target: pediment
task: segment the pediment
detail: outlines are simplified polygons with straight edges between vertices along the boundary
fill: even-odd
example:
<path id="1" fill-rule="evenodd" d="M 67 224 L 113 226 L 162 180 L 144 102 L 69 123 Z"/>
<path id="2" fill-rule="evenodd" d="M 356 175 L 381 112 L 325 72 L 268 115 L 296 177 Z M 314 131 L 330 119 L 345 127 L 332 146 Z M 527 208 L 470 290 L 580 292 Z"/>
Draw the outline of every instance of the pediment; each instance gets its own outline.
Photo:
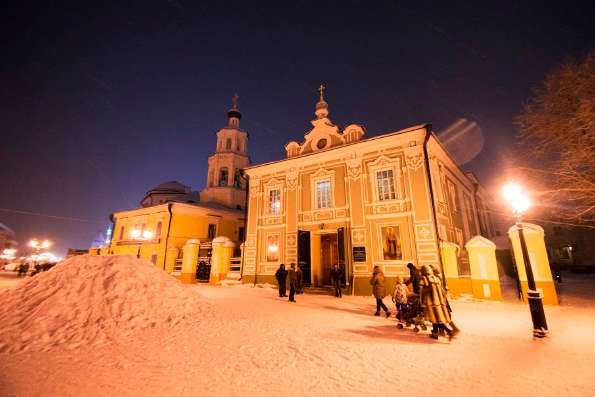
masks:
<path id="1" fill-rule="evenodd" d="M 301 146 L 301 154 L 306 153 L 310 151 L 315 152 L 315 151 L 327 149 L 331 147 L 341 145 L 345 143 L 345 139 L 337 126 L 332 123 L 328 118 L 323 118 L 321 119 L 317 119 L 312 121 L 313 128 L 307 133 L 304 136 L 305 141 Z"/>

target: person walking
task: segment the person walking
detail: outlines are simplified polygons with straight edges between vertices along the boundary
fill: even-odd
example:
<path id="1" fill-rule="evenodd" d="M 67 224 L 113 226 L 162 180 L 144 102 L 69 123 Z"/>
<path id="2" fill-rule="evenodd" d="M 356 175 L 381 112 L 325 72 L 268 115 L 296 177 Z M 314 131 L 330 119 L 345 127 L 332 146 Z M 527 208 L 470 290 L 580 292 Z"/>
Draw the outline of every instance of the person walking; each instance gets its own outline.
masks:
<path id="1" fill-rule="evenodd" d="M 374 297 L 376 298 L 376 304 L 377 308 L 374 315 L 379 317 L 381 307 L 385 312 L 386 318 L 390 317 L 391 313 L 383 302 L 383 299 L 386 295 L 385 278 L 380 266 L 376 265 L 373 270 L 373 275 L 370 281 L 371 286 L 372 285 Z"/>
<path id="2" fill-rule="evenodd" d="M 291 263 L 289 273 L 289 284 L 290 288 L 289 299 L 290 302 L 296 302 L 295 297 L 297 281 L 296 263 Z"/>
<path id="3" fill-rule="evenodd" d="M 335 296 L 339 298 L 343 297 L 342 296 L 342 291 L 341 286 L 343 278 L 343 272 L 339 265 L 335 263 L 332 268 L 331 271 L 330 275 L 332 284 L 335 290 Z"/>
<path id="4" fill-rule="evenodd" d="M 297 283 L 296 284 L 296 294 L 302 294 L 303 292 L 303 273 L 301 268 L 299 264 L 298 264 L 296 268 Z"/>
<path id="5" fill-rule="evenodd" d="M 403 309 L 407 303 L 408 295 L 408 291 L 407 287 L 404 282 L 403 276 L 398 276 L 394 291 L 393 290 L 392 300 L 396 306 L 396 317 L 401 325 L 402 329 L 402 324 L 405 320 L 404 319 Z"/>
<path id="6" fill-rule="evenodd" d="M 407 285 L 412 284 L 412 289 L 414 294 L 419 295 L 420 289 L 419 291 L 420 279 L 420 273 L 419 269 L 417 269 L 413 263 L 409 263 L 408 262 L 407 267 L 408 268 L 410 273 L 410 277 L 409 278 L 405 284 Z"/>
<path id="7" fill-rule="evenodd" d="M 439 333 L 442 329 L 451 339 L 454 334 L 450 326 L 451 318 L 447 307 L 447 303 L 442 286 L 441 279 L 433 274 L 431 267 L 425 264 L 422 268 L 420 283 L 420 301 L 424 314 L 426 320 L 432 322 L 432 329 L 430 337 L 438 340 Z"/>
<path id="8" fill-rule="evenodd" d="M 287 271 L 285 270 L 285 266 L 282 262 L 275 274 L 276 280 L 277 278 L 279 293 L 279 297 L 287 297 L 286 292 L 286 285 Z"/>
<path id="9" fill-rule="evenodd" d="M 457 334 L 461 331 L 457 326 L 452 319 L 452 309 L 449 302 L 448 295 L 448 288 L 444 285 L 442 285 L 442 288 L 447 309 L 450 316 L 450 320 L 449 325 L 452 331 L 452 336 Z M 432 264 L 431 267 L 433 274 L 442 281 L 442 275 L 437 265 Z M 442 329 L 443 333 L 444 335 L 444 329 Z"/>

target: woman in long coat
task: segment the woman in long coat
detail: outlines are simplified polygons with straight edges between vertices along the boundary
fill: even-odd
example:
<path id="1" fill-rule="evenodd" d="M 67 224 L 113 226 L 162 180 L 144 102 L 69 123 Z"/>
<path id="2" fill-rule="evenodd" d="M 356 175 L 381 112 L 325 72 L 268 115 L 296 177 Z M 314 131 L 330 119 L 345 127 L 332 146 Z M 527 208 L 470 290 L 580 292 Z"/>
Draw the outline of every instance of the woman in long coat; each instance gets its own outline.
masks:
<path id="1" fill-rule="evenodd" d="M 443 329 L 451 338 L 453 334 L 449 324 L 451 320 L 446 298 L 440 277 L 435 276 L 430 266 L 424 265 L 422 268 L 422 275 L 420 281 L 420 299 L 421 305 L 424 311 L 424 315 L 426 320 L 431 322 L 433 326 L 430 337 L 437 339 L 439 330 Z"/>
<path id="2" fill-rule="evenodd" d="M 377 308 L 374 316 L 379 316 L 381 307 L 385 312 L 386 318 L 390 317 L 391 313 L 383 302 L 382 300 L 386 295 L 385 278 L 380 266 L 375 266 L 373 271 L 373 275 L 370 281 L 371 286 L 372 285 L 374 297 L 376 298 L 376 302 Z"/>

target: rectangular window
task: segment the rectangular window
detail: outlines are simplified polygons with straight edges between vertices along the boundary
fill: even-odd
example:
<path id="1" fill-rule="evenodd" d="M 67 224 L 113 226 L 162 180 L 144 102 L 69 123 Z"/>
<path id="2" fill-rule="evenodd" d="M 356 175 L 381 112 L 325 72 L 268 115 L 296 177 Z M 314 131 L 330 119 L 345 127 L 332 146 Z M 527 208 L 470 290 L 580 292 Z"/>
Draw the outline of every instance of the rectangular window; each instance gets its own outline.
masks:
<path id="1" fill-rule="evenodd" d="M 158 256 L 156 255 L 158 254 L 152 254 L 151 258 L 151 262 L 154 264 L 156 264 Z"/>
<path id="2" fill-rule="evenodd" d="M 267 262 L 277 262 L 279 259 L 279 235 L 275 234 L 276 235 L 269 235 L 267 238 Z"/>
<path id="3" fill-rule="evenodd" d="M 120 229 L 119 240 L 123 240 L 125 231 L 125 227 L 123 226 L 122 225 Z"/>
<path id="4" fill-rule="evenodd" d="M 208 224 L 208 239 L 213 239 L 216 237 L 217 229 L 217 225 L 215 224 Z"/>
<path id="5" fill-rule="evenodd" d="M 458 211 L 458 202 L 457 191 L 455 186 L 452 182 L 448 181 L 447 184 L 450 198 L 452 211 Z"/>
<path id="6" fill-rule="evenodd" d="M 271 189 L 269 192 L 269 213 L 272 214 L 278 214 L 280 213 L 281 201 L 281 197 L 280 190 L 278 189 Z"/>
<path id="7" fill-rule="evenodd" d="M 396 199 L 393 171 L 391 168 L 387 170 L 377 171 L 376 175 L 377 177 L 377 182 L 378 200 L 392 200 Z"/>
<path id="8" fill-rule="evenodd" d="M 245 231 L 244 227 L 239 227 L 238 230 L 238 241 L 244 242 Z"/>
<path id="9" fill-rule="evenodd" d="M 330 180 L 316 182 L 316 208 L 331 208 L 331 184 Z"/>
<path id="10" fill-rule="evenodd" d="M 464 243 L 463 234 L 462 230 L 458 228 L 455 228 L 456 242 L 462 249 L 464 247 Z"/>
<path id="11" fill-rule="evenodd" d="M 395 225 L 387 226 L 381 228 L 382 245 L 383 255 L 384 260 L 402 260 L 402 248 L 400 238 L 399 226 Z"/>

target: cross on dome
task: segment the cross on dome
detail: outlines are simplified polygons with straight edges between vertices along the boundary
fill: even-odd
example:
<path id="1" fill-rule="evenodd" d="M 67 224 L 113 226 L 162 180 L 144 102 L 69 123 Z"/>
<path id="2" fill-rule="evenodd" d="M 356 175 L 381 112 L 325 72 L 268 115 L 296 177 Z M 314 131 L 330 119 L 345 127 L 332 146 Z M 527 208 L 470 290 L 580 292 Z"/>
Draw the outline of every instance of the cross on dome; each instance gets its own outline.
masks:
<path id="1" fill-rule="evenodd" d="M 238 101 L 239 97 L 237 93 L 236 92 L 232 98 L 232 109 L 237 110 L 238 108 Z"/>
<path id="2" fill-rule="evenodd" d="M 315 115 L 316 115 L 318 119 L 326 118 L 328 115 L 328 105 L 324 100 L 324 92 L 326 88 L 323 83 L 321 84 L 318 89 L 318 90 L 320 94 L 320 99 L 318 103 L 316 105 Z"/>
<path id="3" fill-rule="evenodd" d="M 324 84 L 321 84 L 318 89 L 318 90 L 320 94 L 320 101 L 323 102 L 324 100 L 324 91 L 326 87 L 325 88 Z"/>

